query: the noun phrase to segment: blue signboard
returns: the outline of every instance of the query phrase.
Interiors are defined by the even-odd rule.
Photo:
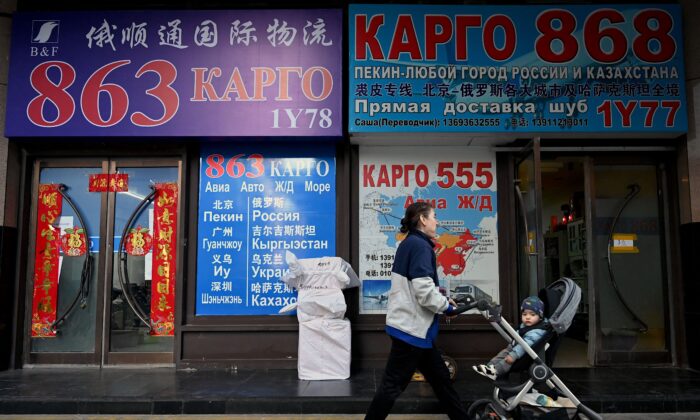
[[[335,147],[330,145],[284,147],[280,146],[236,146],[212,144],[202,147],[199,194],[196,315],[262,315],[277,314],[280,308],[296,301],[296,295],[279,280],[288,270],[285,255],[288,250],[299,258],[310,258],[335,255],[336,214],[335,203]]]
[[[687,131],[681,15],[679,5],[626,4],[614,5],[435,6],[431,5],[349,5],[350,62],[349,77],[349,132],[463,132],[508,134],[531,133],[610,132],[654,132],[681,133]]]
[[[342,136],[342,12],[338,10],[247,10],[173,11],[22,12],[13,14],[8,99],[6,137],[51,136],[334,136]]]

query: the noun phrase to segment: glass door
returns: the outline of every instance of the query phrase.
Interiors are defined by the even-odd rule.
[[[93,162],[81,161],[47,160],[36,163],[30,234],[33,242],[28,273],[27,319],[30,326],[25,341],[25,364],[79,364],[173,363],[175,302],[180,194],[180,161],[163,159],[123,161],[100,159]]]
[[[107,163],[100,160],[82,160],[78,162],[64,160],[36,162],[34,173],[33,203],[30,218],[30,257],[28,270],[27,307],[28,330],[24,340],[25,363],[99,364],[101,348],[100,338],[102,306],[98,296],[102,293],[97,279],[104,268],[103,254],[104,250],[103,232],[105,195],[90,192],[88,186],[90,177],[107,171]]]
[[[518,284],[518,303],[527,296],[536,295],[538,291],[543,285],[543,240],[541,224],[542,203],[541,195],[540,140],[535,138],[516,158],[514,186],[515,190],[517,238]]]
[[[583,155],[565,156],[548,152],[541,159],[539,142],[535,139],[515,159],[515,188],[518,276],[518,299],[522,299],[562,276],[572,278],[582,288],[582,301],[557,357],[558,366],[606,365],[616,363],[671,363],[666,248],[666,225],[664,220],[665,180],[663,165],[649,159]]]
[[[113,238],[111,249],[109,288],[106,305],[109,322],[105,345],[108,364],[134,362],[173,363],[175,302],[174,297],[177,257],[176,253],[177,229],[179,218],[179,168],[176,162],[158,161],[145,162],[120,160],[111,162],[110,169],[117,177],[128,181],[128,188],[117,188],[109,212],[109,237]]]
[[[661,181],[661,168],[657,163],[639,164],[620,164],[596,162],[593,168],[594,187],[593,214],[593,243],[596,260],[595,271],[597,341],[596,364],[625,363],[669,363],[671,359],[668,333],[667,286],[665,252],[665,225],[663,221],[663,205],[664,189]]]
[[[544,244],[544,285],[546,286],[563,277],[571,278],[581,288],[581,300],[571,325],[566,333],[566,339],[560,340],[555,363],[555,367],[586,367],[593,364],[593,352],[589,350],[595,343],[590,338],[590,303],[589,270],[590,260],[588,254],[590,219],[588,213],[589,207],[589,184],[586,180],[586,174],[590,166],[590,159],[585,156],[543,152],[541,164],[542,192],[542,220]]]

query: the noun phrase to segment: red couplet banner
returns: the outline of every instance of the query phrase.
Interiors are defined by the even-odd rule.
[[[62,212],[62,197],[58,190],[59,186],[55,184],[40,184],[39,188],[36,231],[34,276],[33,284],[32,325],[31,337],[55,337],[56,333],[50,328],[56,320],[59,270],[59,249],[61,245],[60,228],[53,226]]]

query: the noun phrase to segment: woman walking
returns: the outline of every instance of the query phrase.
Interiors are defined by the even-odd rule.
[[[437,222],[434,210],[429,203],[417,202],[409,205],[401,222],[401,232],[407,235],[398,247],[393,265],[385,328],[393,343],[382,381],[366,414],[365,420],[385,419],[398,397],[408,385],[415,370],[419,369],[433,389],[450,419],[467,419],[467,414],[451,382],[447,368],[435,343],[438,332],[438,319],[441,312],[449,317],[457,305],[439,292],[436,259],[433,240],[436,236]]]

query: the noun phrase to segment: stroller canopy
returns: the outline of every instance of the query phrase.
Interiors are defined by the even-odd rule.
[[[548,319],[550,324],[556,333],[561,334],[567,331],[570,326],[577,311],[581,298],[581,289],[574,281],[569,278],[563,277],[541,290],[539,294],[540,299],[545,303],[545,314]]]

